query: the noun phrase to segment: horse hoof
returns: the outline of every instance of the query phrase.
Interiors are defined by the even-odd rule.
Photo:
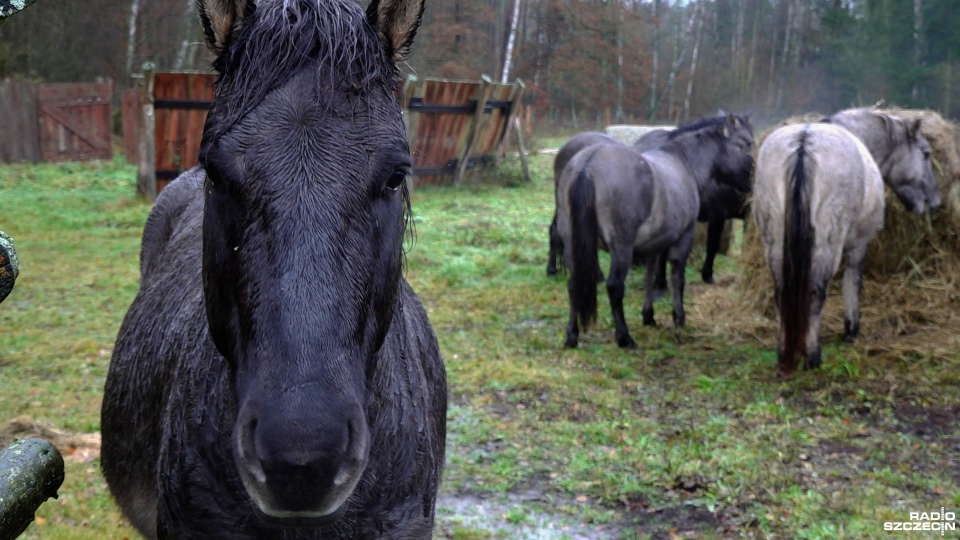
[[[821,353],[818,350],[816,353],[808,355],[803,364],[803,370],[811,370],[819,368],[822,363]]]
[[[702,276],[702,279],[705,284],[712,284],[716,283],[712,275],[704,275],[706,276]]]
[[[552,268],[548,266],[546,270],[546,274],[549,276],[554,276],[557,274],[557,270],[556,268]]]
[[[654,301],[656,301],[665,296],[667,292],[667,290],[665,287],[661,288],[659,287],[654,289],[653,293],[653,297]]]
[[[564,344],[564,348],[566,349],[570,349],[577,348],[578,344],[578,340],[576,339],[572,339],[568,338],[565,342]]]
[[[619,347],[626,349],[635,349],[636,345],[633,339],[628,336],[627,335],[626,339],[617,339]]]

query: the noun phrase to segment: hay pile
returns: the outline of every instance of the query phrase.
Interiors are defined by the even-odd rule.
[[[922,117],[921,129],[933,149],[933,164],[944,203],[940,211],[934,215],[916,216],[906,211],[894,193],[887,189],[884,229],[871,241],[866,262],[863,293],[861,297],[861,340],[867,353],[890,352],[897,354],[955,354],[960,348],[960,248],[960,160],[956,127],[932,110],[881,110],[909,120]],[[763,254],[762,244],[752,221],[746,224],[740,261],[742,271],[729,290],[708,291],[700,300],[699,310],[707,321],[728,321],[724,330],[773,345],[776,340],[776,319],[771,278]],[[843,302],[840,286],[841,271],[835,279],[825,306],[820,336],[826,338],[843,333]],[[789,119],[780,124],[817,121],[821,115],[808,115]],[[758,144],[779,124],[763,132],[758,139]]]

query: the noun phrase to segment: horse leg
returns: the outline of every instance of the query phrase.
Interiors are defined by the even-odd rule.
[[[820,278],[814,277],[811,294],[810,317],[806,339],[806,353],[805,360],[802,366],[803,369],[815,369],[820,367],[822,363],[820,339],[820,326],[822,315],[822,310],[824,305],[831,276],[828,274],[826,278]]]
[[[611,266],[606,282],[608,296],[616,329],[616,341],[621,348],[635,349],[635,343],[630,336],[625,320],[623,308],[623,300],[625,292],[625,280],[632,261],[632,246],[611,248]]]
[[[867,242],[846,251],[844,257],[843,293],[845,306],[844,335],[844,342],[851,343],[858,337],[860,329],[860,317],[859,302],[862,291],[862,276],[867,247]]]
[[[656,279],[654,287],[654,299],[657,300],[667,293],[667,280],[666,276],[667,268],[667,258],[666,253],[655,255],[656,263]]]
[[[701,276],[704,283],[710,284],[714,283],[713,271],[714,261],[720,246],[726,221],[725,217],[712,217],[708,222],[708,226],[706,248],[706,254],[703,266],[701,272]]]
[[[547,275],[551,276],[556,275],[558,271],[557,266],[557,258],[562,257],[563,249],[563,241],[559,234],[557,227],[557,217],[555,213],[552,221],[548,229],[549,241],[549,247],[548,262],[546,270]]]
[[[670,260],[672,273],[671,276],[674,326],[677,328],[685,326],[685,314],[683,304],[683,296],[685,285],[685,268],[689,251],[675,250],[670,251]]]
[[[653,305],[656,299],[655,294],[656,271],[658,264],[659,255],[652,255],[646,257],[644,262],[645,266],[644,275],[644,301],[642,309],[642,324],[645,326],[656,326],[654,315]]]

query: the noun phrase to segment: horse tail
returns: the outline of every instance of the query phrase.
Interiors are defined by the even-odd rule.
[[[810,170],[809,164],[805,163],[807,156],[807,129],[800,136],[795,154],[796,161],[788,177],[786,199],[782,273],[782,288],[780,298],[780,326],[781,348],[780,367],[788,373],[795,370],[797,353],[806,353],[805,343],[810,317],[811,293],[811,274],[814,239],[814,230],[811,218],[811,195],[812,187],[809,176]]]
[[[572,256],[570,277],[568,286],[571,300],[571,306],[582,327],[587,328],[597,317],[597,283],[599,278],[598,241],[598,228],[596,210],[596,198],[594,182],[585,171],[589,159],[572,184],[569,191],[571,230],[571,250]]]

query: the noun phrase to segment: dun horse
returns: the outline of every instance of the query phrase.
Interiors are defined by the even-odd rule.
[[[412,163],[396,93],[399,80],[396,64],[406,57],[423,11],[422,0],[374,0],[365,12],[352,0],[199,1],[204,30],[217,59],[216,96],[204,130],[200,167],[187,172],[163,191],[147,221],[143,237],[140,290],[120,328],[107,379],[102,414],[102,466],[111,491],[130,522],[147,538],[429,538],[433,530],[435,499],[444,460],[446,391],[443,363],[424,309],[402,275],[403,241],[410,204],[404,182]]]
[[[745,219],[747,212],[746,199],[749,191],[741,191],[711,179],[702,193],[697,221],[707,223],[707,232],[706,255],[701,271],[701,277],[705,283],[714,283],[713,268],[716,255],[719,250],[726,220],[734,218]],[[576,152],[594,144],[621,144],[614,139],[598,132],[583,132],[573,137],[562,146],[554,161],[554,178],[558,180],[563,168]],[[547,275],[555,275],[557,271],[557,260],[563,252],[563,245],[556,228],[556,212],[549,227],[549,248],[547,271]],[[669,140],[670,130],[658,129],[644,134],[633,145],[634,149],[643,152],[660,147]],[[660,297],[666,290],[666,259],[658,263],[655,296]],[[720,111],[721,117],[726,113]]]
[[[564,260],[570,275],[568,284],[571,306],[565,347],[577,347],[580,324],[588,325],[595,319],[598,272],[598,240],[610,251],[611,263],[606,282],[619,346],[631,348],[636,345],[629,334],[623,313],[624,282],[635,252],[646,260],[645,293],[643,323],[653,326],[653,282],[657,257],[666,257],[672,264],[673,318],[676,327],[685,325],[683,306],[684,270],[692,244],[694,227],[700,204],[700,194],[711,177],[740,189],[748,189],[752,160],[750,153],[753,137],[750,122],[740,116],[730,115],[706,119],[672,132],[669,141],[660,148],[642,154],[625,145],[595,145],[578,152],[564,168],[557,186],[557,227],[564,246]]]
[[[929,143],[920,132],[920,121],[909,123],[896,117],[864,109],[855,109],[838,113],[823,123],[790,125],[779,128],[768,136],[759,150],[754,191],[753,211],[773,279],[780,322],[777,373],[788,375],[796,370],[798,354],[804,357],[802,368],[816,368],[822,363],[819,336],[820,321],[829,283],[842,263],[844,267],[843,292],[845,307],[845,340],[857,337],[860,328],[859,305],[863,268],[868,243],[883,225],[884,199],[883,181],[894,190],[907,208],[917,214],[940,206],[940,197],[931,168]]]

